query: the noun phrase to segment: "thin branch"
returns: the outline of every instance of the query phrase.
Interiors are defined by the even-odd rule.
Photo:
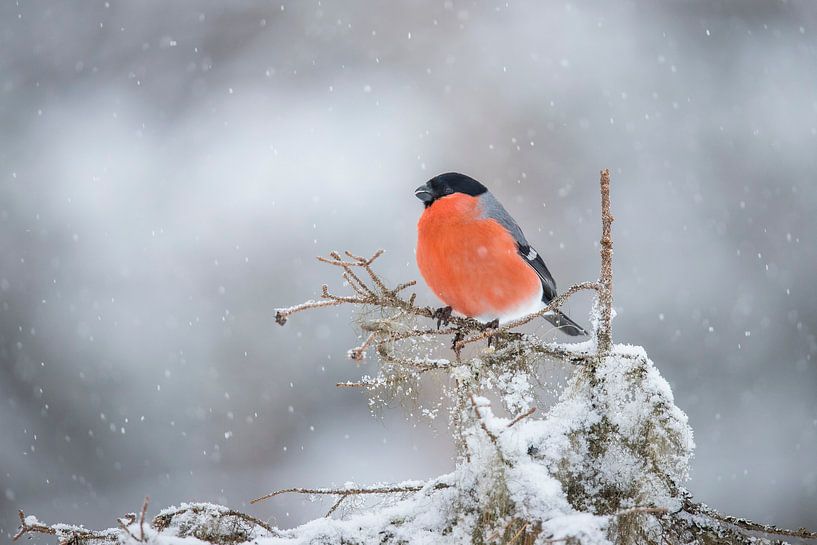
[[[149,496],[145,496],[145,497],[140,514],[139,521],[140,537],[140,541],[145,542],[144,528],[144,524],[147,510],[150,499]]]
[[[388,289],[376,273],[375,274],[370,265],[385,252],[380,248],[372,257],[368,259],[358,256],[353,255],[350,251],[345,252],[347,256],[355,260],[357,265],[363,268],[380,291],[384,294],[390,293]]]
[[[117,540],[118,530],[92,531],[78,527],[73,527],[60,524],[51,526],[40,523],[39,521],[31,523],[27,522],[25,514],[22,510],[18,510],[18,515],[20,519],[20,527],[13,537],[13,541],[17,540],[22,536],[29,533],[37,533],[57,536],[60,543],[65,544],[81,543],[86,540],[116,542]]]
[[[20,526],[18,532],[13,537],[13,541],[15,541],[23,535],[27,533],[39,533],[52,535],[56,535],[56,530],[39,522],[30,524],[26,521],[26,516],[22,510],[18,510],[18,514],[20,521]]]
[[[349,358],[356,361],[360,361],[364,359],[365,354],[365,350],[371,345],[374,340],[376,336],[376,332],[371,332],[364,342],[360,345],[348,351]]]
[[[359,296],[364,297],[373,297],[375,294],[370,293],[367,286],[358,280],[356,276],[344,272],[342,277],[355,291]]]
[[[603,169],[600,174],[602,229],[601,247],[600,251],[601,259],[601,268],[599,282],[602,288],[599,292],[598,300],[601,315],[597,333],[597,349],[600,356],[604,356],[609,353],[612,342],[611,322],[612,318],[612,257],[613,253],[612,230],[612,223],[614,219],[610,211],[610,174],[608,169]]]
[[[354,265],[343,261],[339,253],[335,251],[329,253],[329,255],[336,260],[333,262],[319,256],[317,260],[340,266],[344,269],[344,274],[343,276],[356,292],[360,295],[366,297],[376,297],[375,293],[360,279],[352,269]]]
[[[335,512],[341,504],[348,496],[348,494],[345,494],[340,496],[336,502],[330,508],[324,516],[328,518],[331,514]]]
[[[383,386],[389,386],[403,381],[407,378],[403,375],[388,375],[384,377],[382,373],[374,377],[364,376],[361,380],[356,382],[352,381],[342,382],[336,383],[336,387],[343,388],[375,388]],[[411,369],[414,374],[418,375],[437,368],[429,367],[420,368],[419,367]]]
[[[386,487],[372,487],[350,488],[302,488],[298,487],[279,490],[251,500],[249,503],[254,504],[285,493],[294,493],[310,495],[347,495],[388,494],[414,492],[419,491],[428,486],[428,482],[415,485],[401,485]],[[445,483],[439,482],[432,485],[432,490],[437,490],[451,487]]]
[[[574,364],[580,364],[585,363],[594,358],[594,354],[587,352],[581,352],[573,351],[557,343],[533,343],[525,347],[531,351],[550,358],[565,361]]]
[[[417,280],[413,280],[399,284],[392,290],[391,289],[391,293],[395,295],[401,291],[409,287],[415,286],[417,284]]]
[[[817,539],[817,532],[802,528],[796,530],[792,530],[770,525],[759,523],[746,519],[722,514],[703,504],[695,504],[689,503],[687,506],[689,513],[695,516],[705,516],[717,521],[735,526],[746,531],[780,536],[795,537],[802,539],[813,540]]]
[[[534,405],[527,411],[519,415],[507,425],[507,428],[510,428],[525,418],[533,414],[537,409]]]
[[[117,519],[117,522],[120,529],[126,533],[129,537],[135,541],[142,541],[132,534],[127,526],[135,521],[135,514],[134,518],[127,522],[124,518]]]
[[[310,300],[301,304],[286,308],[282,308],[276,309],[276,315],[275,319],[278,324],[284,326],[289,316],[298,312],[310,309],[338,305],[343,303],[345,301],[318,301]]]
[[[393,339],[378,343],[376,349],[382,360],[386,363],[414,369],[421,372],[437,369],[449,369],[453,367],[450,361],[445,359],[413,358],[407,358],[396,356],[393,352],[389,350],[388,345]]]

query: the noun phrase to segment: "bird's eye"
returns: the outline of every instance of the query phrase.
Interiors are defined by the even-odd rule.
[[[451,194],[455,191],[450,187],[446,187],[444,190],[444,193],[447,195]]]

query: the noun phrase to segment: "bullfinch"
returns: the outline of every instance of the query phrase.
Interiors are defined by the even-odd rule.
[[[518,224],[483,184],[465,175],[451,172],[436,176],[415,190],[415,196],[423,202],[425,208],[419,220],[416,257],[419,270],[430,288],[451,310],[480,321],[497,325],[531,314],[545,307],[557,294],[556,284],[542,258],[528,242]],[[545,315],[546,319],[567,335],[576,336],[587,334],[585,330],[558,310]]]

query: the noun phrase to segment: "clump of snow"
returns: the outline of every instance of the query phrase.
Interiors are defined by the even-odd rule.
[[[604,359],[591,371],[584,367],[571,378],[558,403],[551,410],[546,419],[525,426],[529,451],[534,459],[546,465],[567,487],[568,498],[575,507],[592,512],[608,512],[641,505],[650,505],[675,510],[680,507],[679,488],[687,479],[694,443],[686,415],[675,405],[671,389],[655,368],[642,348],[618,344],[611,355]]]
[[[497,386],[506,408],[513,413],[521,413],[527,411],[531,406],[534,400],[533,389],[527,374],[523,373],[516,373],[511,371],[507,371],[497,375]]]
[[[44,525],[37,518],[37,517],[33,515],[29,515],[23,518],[24,522],[24,523],[29,526],[39,526]]]
[[[171,507],[163,510],[153,519],[154,530],[161,533],[162,538],[188,538],[213,543],[237,543],[252,542],[262,538],[276,536],[278,532],[262,522],[222,506],[209,503],[183,503],[178,507]],[[138,530],[139,523],[133,523],[131,527],[131,534]],[[166,543],[180,542],[177,540]]]

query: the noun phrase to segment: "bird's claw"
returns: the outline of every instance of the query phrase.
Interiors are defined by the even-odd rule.
[[[437,319],[437,329],[439,330],[442,325],[448,326],[452,315],[452,306],[447,306],[445,307],[441,307],[436,309],[432,315],[432,319]]]
[[[457,329],[452,340],[452,344],[451,348],[455,353],[459,359],[461,347],[460,348],[459,343],[464,337],[463,332],[459,329]]]
[[[499,319],[495,319],[483,325],[485,330],[497,329],[499,326]],[[491,346],[494,340],[494,335],[490,335],[488,338],[488,347],[492,347]]]
[[[484,324],[484,329],[497,329],[499,326],[499,320],[498,318]]]

